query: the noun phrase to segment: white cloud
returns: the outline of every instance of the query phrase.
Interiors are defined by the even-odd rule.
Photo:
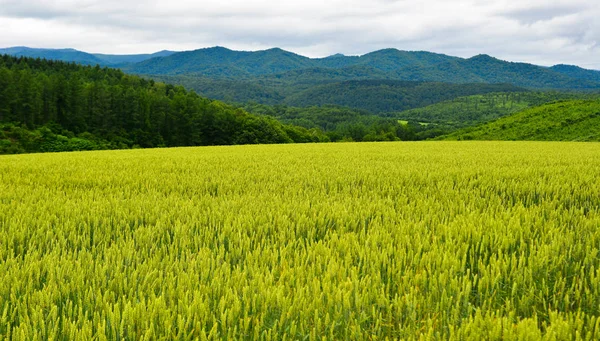
[[[251,50],[278,47],[315,57],[336,53],[360,54],[387,47],[411,50],[427,50],[465,57],[485,53],[504,59],[544,64],[567,63],[600,68],[599,53],[600,25],[596,20],[600,15],[600,4],[586,0],[521,0],[469,0],[453,1],[431,0],[304,0],[226,0],[214,1],[104,0],[0,0],[0,46],[27,45],[37,47],[71,47],[93,52],[116,53],[139,53],[165,49],[187,50],[216,45],[237,49]]]

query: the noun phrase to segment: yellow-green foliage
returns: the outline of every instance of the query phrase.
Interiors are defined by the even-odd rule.
[[[420,143],[338,144],[219,147],[50,154],[0,157],[0,339],[28,340],[257,339],[277,340],[354,339],[592,340],[600,338],[600,144],[505,142],[430,142]]]

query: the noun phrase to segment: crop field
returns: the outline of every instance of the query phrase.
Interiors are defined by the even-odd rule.
[[[257,339],[274,340],[359,339],[454,340],[600,340],[600,144],[535,142],[428,142],[420,143],[360,143],[215,147],[0,156],[0,340],[151,340]]]

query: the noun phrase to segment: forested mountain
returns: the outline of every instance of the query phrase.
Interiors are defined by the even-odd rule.
[[[572,100],[568,101],[562,101],[531,108],[486,124],[461,130],[444,137],[442,139],[461,140],[520,140],[585,141],[600,141],[600,100]]]
[[[220,102],[203,98],[178,86],[169,85],[128,75],[119,70],[35,59],[0,56],[0,152],[54,151],[109,148],[212,145],[259,143],[314,142],[328,139],[319,131],[283,125],[274,119],[264,116],[256,116]]]
[[[361,56],[350,56],[336,55],[325,58],[312,59],[279,49],[273,49],[254,52],[234,51],[221,47],[216,47],[178,53],[162,58],[156,58],[140,63],[127,66],[123,69],[131,73],[153,75],[183,75],[197,77],[223,78],[258,82],[260,80],[286,81],[285,85],[299,82],[316,84],[325,80],[389,79],[455,83],[506,83],[524,87],[540,89],[600,89],[600,72],[561,65],[550,68],[524,63],[518,63],[503,61],[487,55],[480,55],[466,59],[427,52],[400,51],[395,49],[388,49],[377,51]]]
[[[525,87],[541,89],[600,89],[600,83],[589,79],[587,72],[579,73],[570,73],[560,72],[555,68],[547,68],[525,63],[516,63],[503,61],[487,55],[480,55],[467,59],[448,62],[429,67],[411,67],[399,71],[399,77],[414,80],[459,83],[472,83],[476,82],[489,83],[508,83]],[[591,74],[595,71],[586,70]]]
[[[549,68],[523,63],[506,62],[486,55],[465,59],[426,52],[412,52],[389,49],[374,52],[361,56],[350,56],[336,55],[319,59],[311,59],[278,49],[255,52],[239,52],[219,47],[174,54],[164,58],[158,58],[125,67],[126,72],[142,74],[184,86],[208,97],[236,103],[254,102],[273,105],[281,104],[291,106],[304,107],[328,105],[338,105],[377,112],[400,111],[429,105],[461,96],[493,92],[489,85],[504,84],[494,91],[522,91],[522,88],[597,91],[600,87],[600,72],[562,65]],[[403,86],[403,81],[438,83],[467,84],[464,88],[454,85]]]
[[[458,58],[426,52],[412,52],[389,49],[374,52],[361,56],[334,56],[326,58],[313,59],[276,48],[262,51],[251,52],[243,51],[235,51],[222,47],[215,47],[177,53],[167,57],[154,59],[126,67],[126,71],[139,74],[164,75],[191,74],[218,77],[243,77],[248,78],[266,75],[274,75],[294,70],[317,68],[339,69],[354,66],[365,66],[376,71],[391,71],[410,66],[421,66],[426,67],[445,62],[451,61]]]
[[[77,64],[90,65],[113,66],[141,62],[145,60],[157,57],[166,57],[176,52],[169,51],[163,51],[152,54],[122,55],[95,54],[83,52],[73,49],[40,49],[24,47],[13,47],[9,48],[0,49],[0,55],[5,54],[18,57],[26,57],[79,63]]]
[[[561,65],[556,65],[550,68],[552,70],[559,73],[563,74],[567,76],[585,81],[588,81],[596,83],[600,83],[600,71],[583,69],[583,68],[577,66],[560,64]]]
[[[460,59],[460,58],[445,55],[422,51],[402,51],[390,48],[376,51],[360,56],[353,56],[335,55],[325,58],[315,60],[319,67],[334,68],[342,68],[350,66],[365,66],[382,71],[391,71],[413,66],[425,67]]]
[[[489,84],[509,84],[513,86],[512,92],[524,89],[595,91],[600,90],[600,72],[567,65],[558,65],[550,68],[528,64],[503,61],[487,55],[481,55],[466,59],[422,51],[402,51],[395,49],[386,49],[359,56],[345,56],[339,54],[324,58],[309,58],[277,48],[257,52],[235,51],[220,46],[176,53],[165,51],[152,55],[122,56],[88,54],[73,50],[49,50],[14,48],[0,52],[71,61],[80,63],[118,66],[126,72],[183,86],[207,97],[234,103],[254,102],[272,105],[304,106],[339,105],[376,112],[398,111],[430,105],[460,96],[489,93]],[[464,88],[453,85],[442,86],[435,84],[419,87],[398,86],[402,81],[461,84]],[[429,95],[424,91],[418,91],[429,86],[433,88],[433,94]],[[478,87],[482,91],[471,91]]]

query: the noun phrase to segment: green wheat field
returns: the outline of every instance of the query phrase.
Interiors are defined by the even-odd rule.
[[[600,338],[600,144],[536,142],[393,142],[182,148],[0,156],[0,340],[216,340],[251,339],[278,340],[436,340],[592,340]]]

